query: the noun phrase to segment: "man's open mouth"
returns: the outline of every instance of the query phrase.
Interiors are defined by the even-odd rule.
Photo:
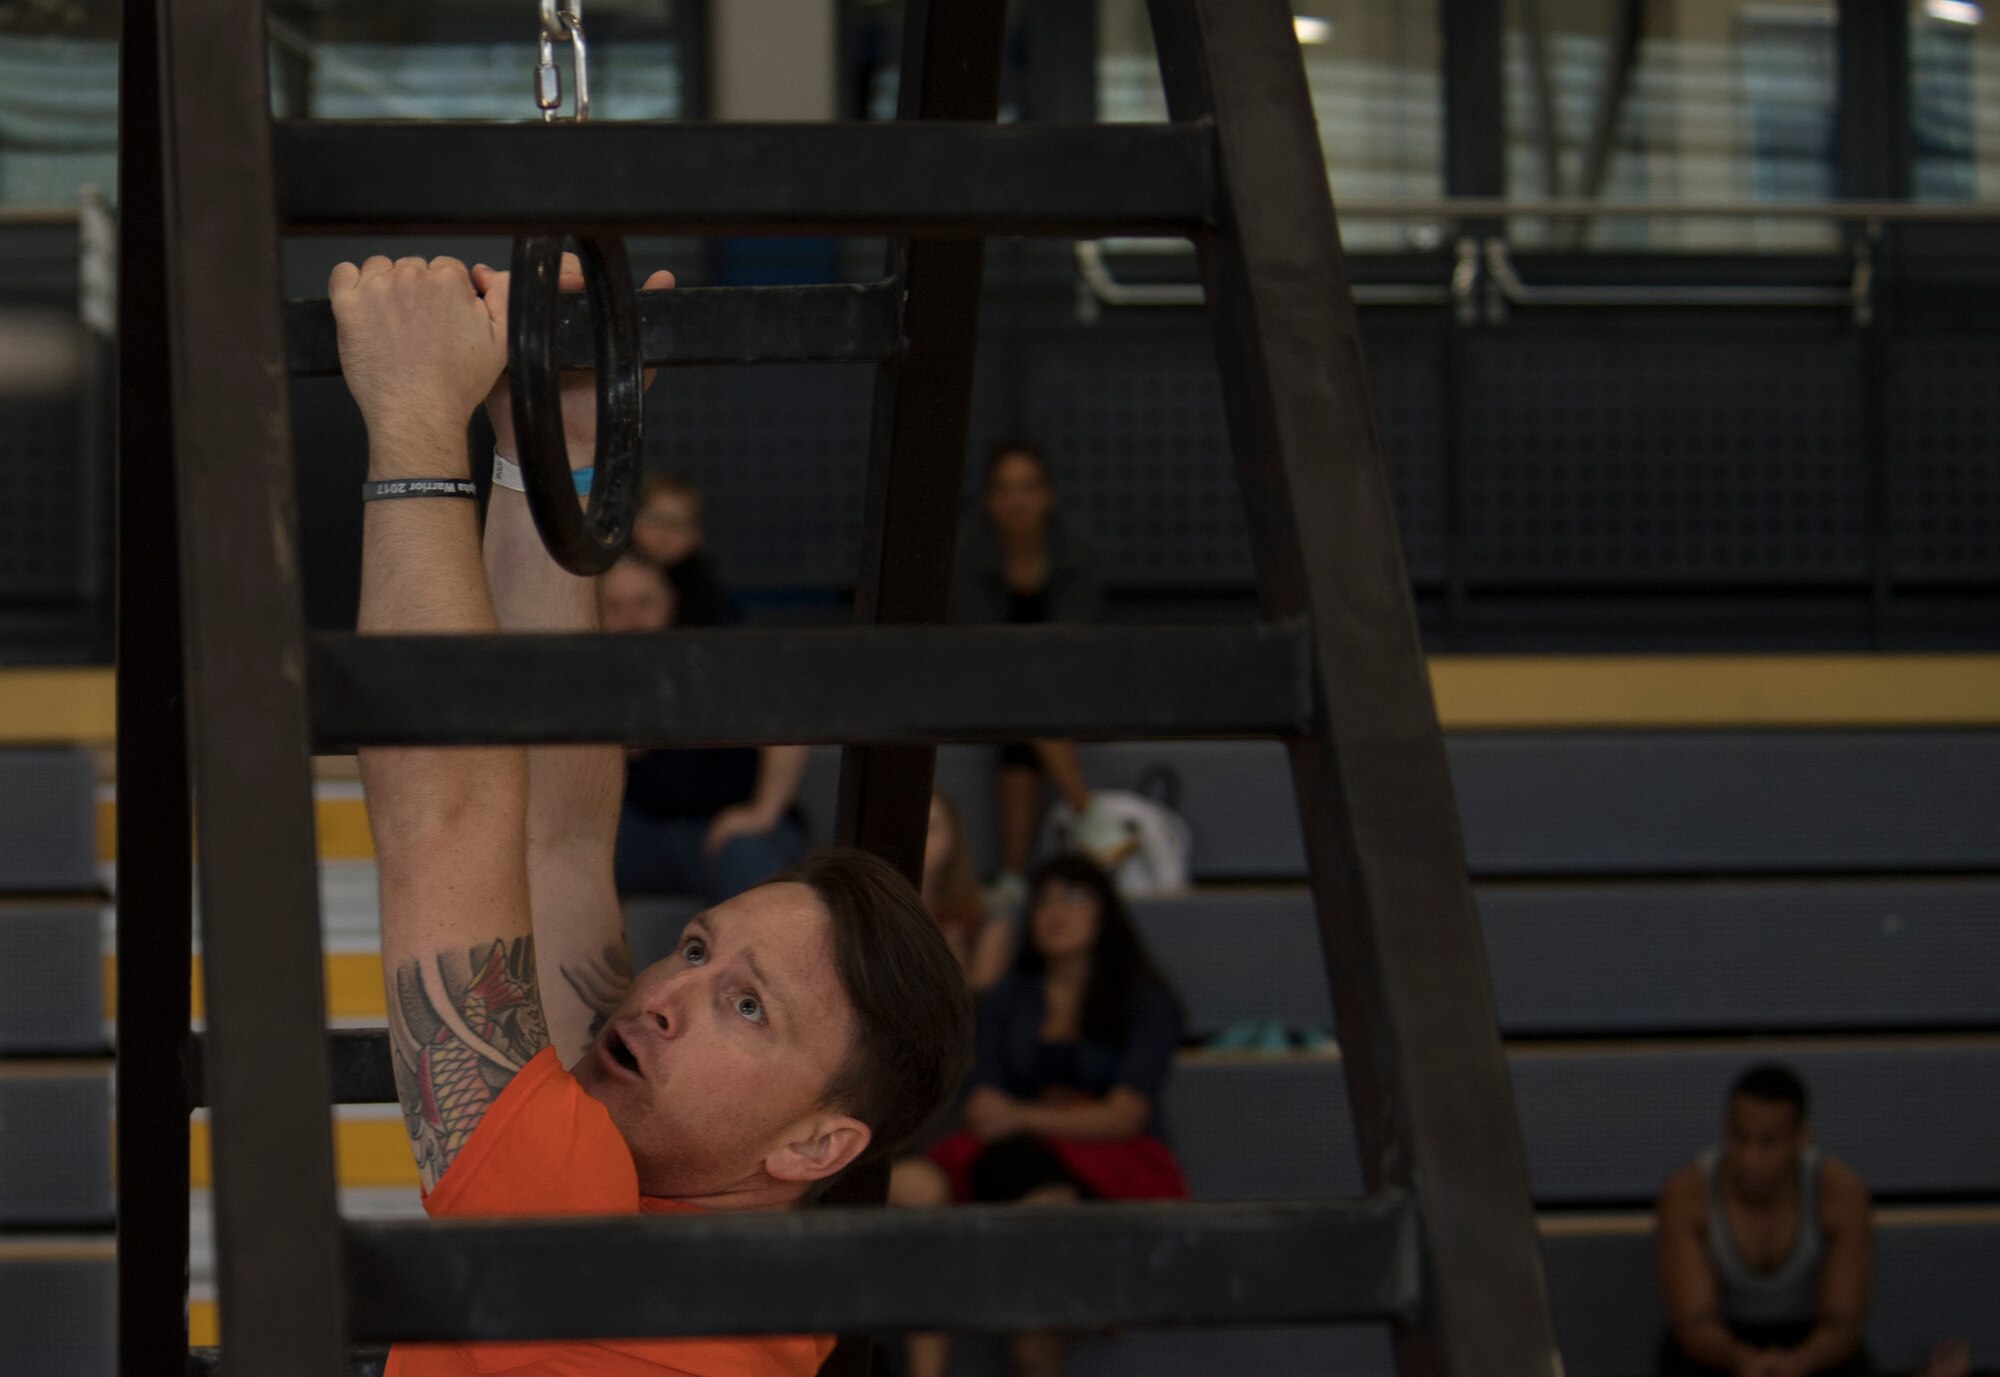
[[[617,1066],[630,1074],[643,1077],[636,1057],[629,1046],[615,1030],[608,1034],[606,1041],[606,1048],[610,1058]]]

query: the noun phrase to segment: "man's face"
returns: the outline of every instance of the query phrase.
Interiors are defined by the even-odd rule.
[[[605,1106],[634,1155],[642,1190],[653,1197],[692,1198],[770,1187],[765,1163],[830,1114],[823,1095],[851,1048],[854,1015],[836,970],[831,918],[816,894],[806,885],[778,882],[753,889],[689,920],[675,954],[645,969],[574,1072],[585,1091]]]
[[[663,630],[670,624],[672,610],[671,594],[663,576],[656,570],[627,561],[615,565],[600,578],[598,592],[602,626],[608,632],[646,632]]]
[[[1728,1179],[1740,1198],[1752,1202],[1765,1202],[1789,1183],[1808,1134],[1792,1104],[1737,1093],[1729,1102],[1725,1127],[1724,1154]]]

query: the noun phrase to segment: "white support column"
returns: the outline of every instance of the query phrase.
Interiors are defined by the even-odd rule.
[[[718,0],[709,7],[713,116],[721,120],[824,121],[836,117],[837,0]]]

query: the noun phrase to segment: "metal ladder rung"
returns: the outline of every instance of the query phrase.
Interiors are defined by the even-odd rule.
[[[1153,739],[1299,735],[1309,729],[1309,653],[1302,622],[1238,626],[1150,627],[858,627],[803,630],[691,630],[670,635],[315,636],[308,651],[313,735],[320,754],[364,745],[586,743],[668,744],[901,743],[996,741],[1041,737]]]
[[[388,1351],[386,1347],[374,1346],[356,1350],[349,1355],[347,1377],[384,1377]],[[189,1350],[187,1370],[187,1377],[217,1377],[220,1372],[220,1349],[213,1347],[197,1347]]]
[[[797,362],[887,362],[902,357],[901,286],[888,280],[867,284],[678,289],[638,293],[642,349],[647,366]],[[288,370],[295,377],[337,376],[341,371],[335,324],[329,302],[323,299],[287,301],[284,321]],[[592,368],[594,349],[584,295],[566,293],[559,307],[557,349],[564,368]]]
[[[1414,1209],[1401,1190],[1351,1200],[1228,1204],[1097,1202],[1067,1207],[962,1206],[935,1211],[845,1207],[791,1212],[492,1221],[351,1221],[344,1225],[351,1321],[357,1341],[452,1341],[850,1332],[937,1328],[1001,1331],[1139,1325],[1320,1323],[1412,1318],[1419,1299],[1418,1225]]]
[[[1189,234],[1214,221],[1214,131],[1207,124],[997,125],[945,122],[770,124],[604,122],[589,124],[279,122],[274,126],[278,216],[293,232],[644,231],[680,233],[1054,235]]]

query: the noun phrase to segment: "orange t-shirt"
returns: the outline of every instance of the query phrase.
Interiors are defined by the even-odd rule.
[[[543,1049],[504,1088],[424,1205],[432,1218],[690,1212],[699,1209],[684,1202],[641,1196],[631,1153],[607,1113],[559,1063],[553,1049]],[[723,1339],[653,1339],[407,1344],[392,1348],[384,1377],[465,1377],[469,1374],[512,1373],[524,1377],[812,1377],[834,1346],[829,1336],[758,1336]]]

